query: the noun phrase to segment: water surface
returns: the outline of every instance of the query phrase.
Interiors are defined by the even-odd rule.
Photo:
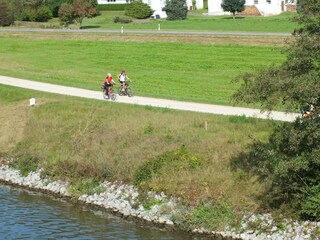
[[[184,232],[169,230],[164,228],[160,228],[144,223],[140,223],[127,220],[103,210],[93,210],[86,206],[77,204],[42,193],[30,191],[10,186],[4,185],[0,183],[0,239],[128,239],[132,240],[137,239],[160,239],[166,240],[175,239],[179,240],[198,239],[210,239],[208,238],[192,236]]]

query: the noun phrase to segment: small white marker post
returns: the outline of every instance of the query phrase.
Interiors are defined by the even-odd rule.
[[[34,106],[36,103],[36,99],[35,98],[31,98],[29,101],[29,106]]]
[[[160,31],[160,22],[158,25],[158,31]]]
[[[121,26],[121,33],[122,35],[124,31],[123,30],[123,26]]]

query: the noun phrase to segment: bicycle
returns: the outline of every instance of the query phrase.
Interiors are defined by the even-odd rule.
[[[110,100],[115,101],[116,99],[116,94],[114,90],[113,84],[110,85],[108,89],[108,95],[107,97],[105,85],[104,84],[101,86],[103,94],[103,98],[107,100],[108,99],[112,99]]]
[[[125,85],[124,89],[121,83],[120,84],[118,90],[118,92],[119,96],[123,96],[128,95],[126,96],[131,97],[133,96],[133,92],[132,89],[129,84],[129,81],[127,81],[126,80]]]

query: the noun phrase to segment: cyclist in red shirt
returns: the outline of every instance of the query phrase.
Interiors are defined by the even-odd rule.
[[[116,84],[115,83],[113,80],[111,73],[108,73],[106,77],[104,85],[105,85],[105,93],[107,98],[109,98],[109,89],[112,84]]]

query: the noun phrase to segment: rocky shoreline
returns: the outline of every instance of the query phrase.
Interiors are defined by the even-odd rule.
[[[133,186],[117,183],[113,183],[105,181],[99,185],[103,191],[99,194],[89,195],[85,194],[75,199],[79,202],[103,208],[122,215],[125,217],[132,217],[156,224],[174,228],[179,226],[172,220],[173,215],[178,214],[181,208],[175,199],[167,197],[163,194],[148,193],[148,197],[154,200],[155,204],[145,207],[139,200],[139,191]],[[255,239],[259,240],[266,239],[293,239],[297,240],[308,239],[320,240],[320,222],[306,222],[286,221],[279,226],[272,218],[270,214],[264,214],[259,216],[253,215],[242,218],[240,229],[226,229],[220,232],[213,232],[202,229],[195,229],[191,232],[195,234],[204,234],[212,236],[216,239],[241,239],[248,240]],[[68,190],[68,183],[61,181],[56,181],[52,182],[47,179],[41,179],[41,170],[29,173],[26,177],[22,176],[19,171],[10,167],[6,164],[0,165],[0,180],[8,184],[18,185],[35,190],[46,191],[56,194],[63,197],[72,197],[72,195]]]

